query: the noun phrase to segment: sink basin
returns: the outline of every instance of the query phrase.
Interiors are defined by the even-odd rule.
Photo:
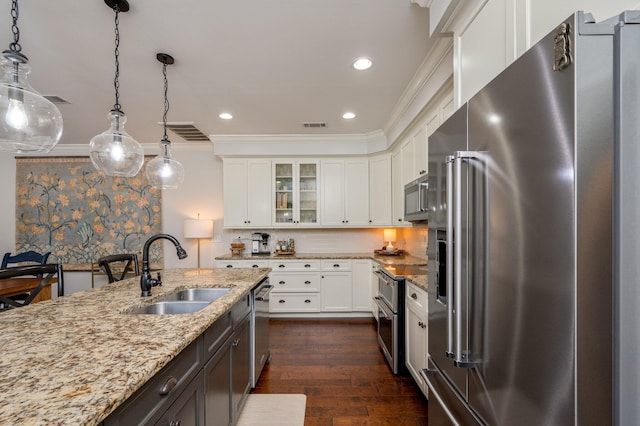
[[[188,314],[197,312],[208,306],[212,302],[206,301],[164,301],[162,302],[157,302],[134,310],[129,313],[134,314],[153,314],[157,315],[178,314]]]
[[[231,289],[228,288],[191,288],[179,291],[163,296],[160,300],[167,301],[202,301],[211,302],[219,298],[225,294]]]

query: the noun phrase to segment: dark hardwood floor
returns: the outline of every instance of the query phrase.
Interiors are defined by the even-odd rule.
[[[307,395],[305,426],[327,425],[427,425],[427,401],[410,376],[393,376],[377,344],[374,319],[270,319],[270,331],[271,363],[265,367],[254,393],[302,393]]]

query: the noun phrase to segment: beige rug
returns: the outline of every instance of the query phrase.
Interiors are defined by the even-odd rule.
[[[306,403],[306,395],[302,394],[249,394],[247,400],[237,423],[237,426],[275,425],[282,426],[304,426]]]

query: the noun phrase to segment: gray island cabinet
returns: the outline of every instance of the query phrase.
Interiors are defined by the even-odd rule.
[[[225,426],[236,423],[250,389],[250,302],[248,294],[221,316],[194,341],[107,418],[104,422],[104,426],[151,425],[175,426],[193,426],[197,425],[218,426]]]

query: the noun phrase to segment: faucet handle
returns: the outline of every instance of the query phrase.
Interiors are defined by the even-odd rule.
[[[162,284],[161,274],[159,271],[157,274],[157,280],[155,285],[157,286],[161,286]]]

